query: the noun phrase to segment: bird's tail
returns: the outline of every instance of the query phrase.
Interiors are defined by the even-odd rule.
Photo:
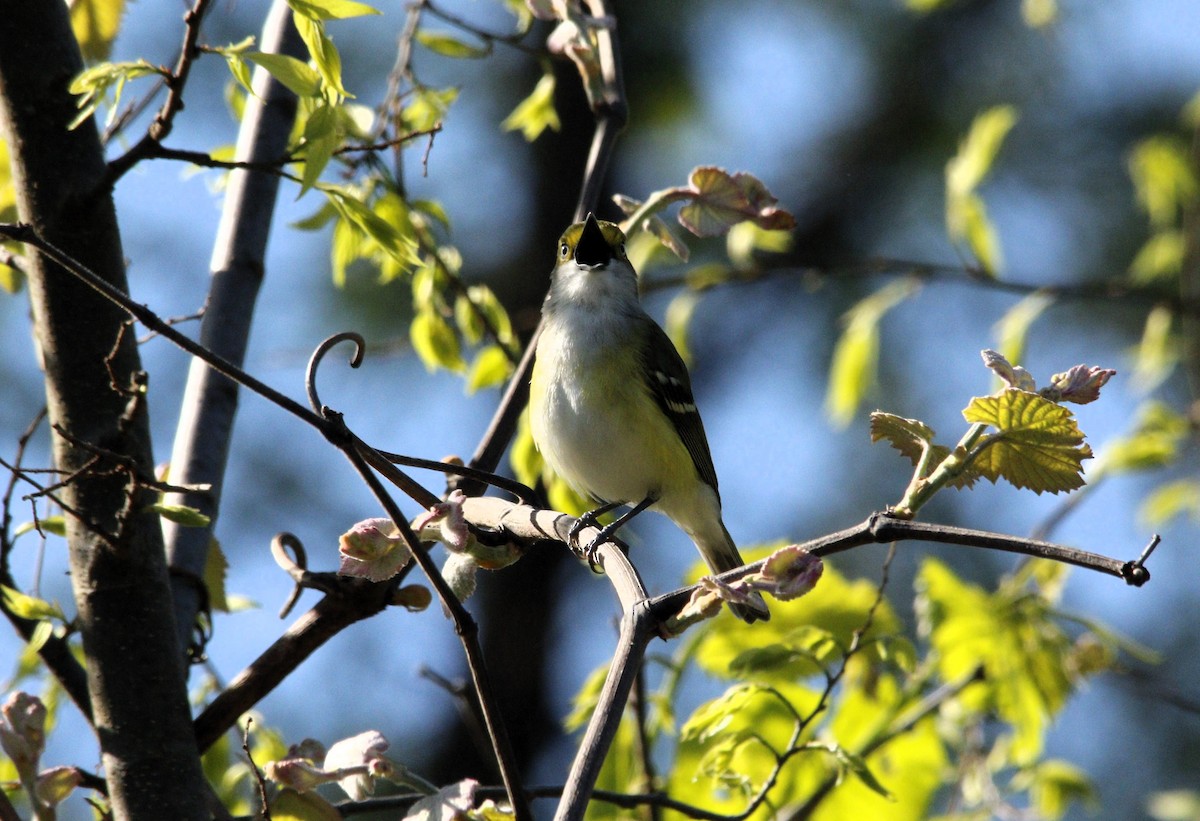
[[[707,534],[697,533],[690,534],[707,563],[714,573],[721,573],[743,566],[744,562],[732,538],[721,522],[720,531]],[[730,603],[730,608],[737,617],[747,623],[752,623],[758,620],[770,620],[770,613],[764,600],[758,592],[752,592],[749,601],[745,603]]]

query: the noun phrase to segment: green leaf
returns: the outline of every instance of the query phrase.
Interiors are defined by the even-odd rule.
[[[503,349],[496,345],[489,345],[480,350],[476,356],[468,372],[466,380],[466,389],[468,393],[474,393],[479,390],[499,386],[505,384],[513,369],[512,363]]]
[[[572,700],[572,710],[563,720],[564,729],[568,734],[584,727],[590,720],[598,703],[600,693],[609,669],[609,664],[605,663],[595,669],[589,674],[580,690]]]
[[[422,45],[437,54],[451,58],[468,59],[476,59],[488,56],[492,51],[491,47],[470,44],[448,33],[442,32],[432,32],[421,28],[416,34],[416,40]]]
[[[91,62],[105,60],[110,56],[112,44],[118,33],[125,7],[125,0],[76,0],[69,5],[71,25],[85,60]]]
[[[1148,814],[1156,821],[1200,821],[1200,790],[1177,789],[1151,793],[1146,802]]]
[[[323,24],[320,19],[306,16],[296,11],[293,15],[293,20],[298,31],[308,50],[323,83],[323,90],[332,102],[340,102],[340,98],[354,97],[342,86],[340,54],[331,39],[326,35]]]
[[[196,508],[184,505],[170,505],[162,503],[157,503],[146,506],[146,512],[156,513],[168,520],[185,527],[208,527],[212,521],[210,517],[202,513]]]
[[[945,175],[947,231],[952,243],[966,242],[972,254],[986,273],[993,276],[1001,267],[999,245],[983,201],[975,192],[990,171],[996,156],[1005,138],[1017,120],[1016,110],[1010,105],[992,107],[976,116],[957,153],[947,164]]]
[[[826,562],[820,583],[804,596],[787,602],[772,602],[772,619],[747,632],[743,623],[732,617],[719,617],[706,624],[706,630],[695,649],[695,662],[711,676],[723,679],[736,678],[734,663],[755,667],[755,681],[778,686],[812,675],[820,675],[827,664],[844,652],[856,630],[861,629],[878,593],[875,583],[864,579],[850,581]],[[900,621],[885,600],[879,606],[864,639],[899,633]],[[774,649],[762,656],[746,655],[749,651],[774,647],[786,647],[794,654],[778,667],[768,664]],[[742,551],[748,562],[764,557],[782,545]],[[703,562],[697,562],[684,580],[690,583],[711,572]],[[873,641],[867,641],[859,657],[877,661],[879,655]]]
[[[301,97],[312,97],[320,94],[321,84],[321,75],[306,63],[287,55],[262,52],[251,52],[244,55],[246,59],[260,66],[291,91]]]
[[[16,528],[13,535],[14,539],[26,533],[41,529],[41,533],[66,537],[66,526],[65,517],[60,514],[39,519],[35,522],[31,521],[23,523]]]
[[[845,327],[834,348],[825,405],[831,421],[840,428],[849,424],[874,382],[879,346],[879,323],[887,312],[916,292],[918,285],[913,280],[897,280],[861,300],[844,315],[842,321]]]
[[[65,624],[68,620],[58,604],[30,596],[8,586],[0,585],[0,597],[3,601],[5,609],[17,616],[26,619],[32,620],[53,619]]]
[[[504,346],[512,343],[514,339],[511,322],[507,312],[494,293],[487,285],[471,285],[465,294],[460,294],[455,301],[455,319],[459,329],[470,344],[477,344],[487,336],[494,335],[494,340]]]
[[[1133,431],[1128,435],[1106,443],[1092,472],[1096,476],[1109,473],[1123,473],[1156,469],[1172,464],[1178,457],[1182,446],[1186,443],[1191,427],[1188,418],[1163,402],[1149,401],[1139,408]]]
[[[531,488],[543,479],[544,461],[533,440],[529,424],[528,409],[521,413],[509,453],[509,462],[517,479]],[[563,509],[555,506],[555,509]]]
[[[751,701],[760,697],[764,692],[764,688],[753,684],[740,684],[732,687],[719,697],[703,704],[691,715],[680,730],[680,739],[685,741],[694,740],[702,742],[710,740],[725,730],[737,715],[747,707]]]
[[[935,431],[918,420],[909,419],[888,413],[877,411],[870,414],[870,433],[873,443],[886,439],[891,445],[916,463],[928,447],[934,444]]]
[[[834,746],[833,752],[838,762],[852,773],[870,790],[883,798],[892,799],[892,794],[878,779],[871,771],[865,759],[839,746]]]
[[[1151,236],[1137,253],[1129,266],[1129,275],[1132,282],[1141,285],[1172,282],[1177,278],[1181,270],[1186,249],[1186,239],[1183,233],[1176,229],[1162,229]]]
[[[750,648],[738,654],[730,663],[730,672],[736,677],[757,679],[778,677],[797,678],[810,674],[815,670],[827,671],[830,661],[841,657],[841,649],[832,633],[814,625],[807,625],[788,634],[783,642]]]
[[[985,679],[965,690],[960,698],[961,709],[971,714],[993,711],[1014,729],[1010,762],[1018,766],[1032,762],[1041,753],[1045,731],[1074,689],[1078,672],[1072,660],[1073,639],[1055,622],[1053,605],[1036,592],[1010,585],[993,594],[956,576],[945,564],[933,559],[925,559],[915,581],[920,634],[929,637],[940,678],[949,682],[961,682],[982,666]]]
[[[1146,139],[1137,144],[1130,155],[1129,170],[1135,189],[1137,201],[1146,213],[1154,227],[1159,229],[1174,226],[1183,210],[1193,203],[1200,192],[1200,184],[1191,165],[1189,143],[1176,136],[1158,135]]]
[[[23,275],[20,271],[0,262],[0,289],[11,295],[18,293],[23,286],[25,280]]]
[[[31,634],[26,648],[33,653],[38,653],[54,635],[54,623],[47,618],[37,622]]]
[[[341,821],[342,814],[328,801],[314,792],[299,793],[288,786],[278,792],[269,802],[271,821]]]
[[[560,130],[561,124],[554,103],[556,81],[552,72],[546,71],[529,96],[520,102],[501,124],[501,128],[506,131],[520,130],[524,138],[530,142],[535,140],[548,128],[556,132]]]
[[[421,262],[415,252],[416,244],[412,239],[401,234],[394,224],[380,217],[360,197],[359,193],[352,188],[319,183],[315,187],[324,193],[341,218],[354,227],[376,244],[381,251],[405,268]]]
[[[930,450],[920,478],[927,478],[938,465],[951,455],[950,448],[934,443],[934,431],[922,422],[875,410],[870,416],[870,434],[873,442],[885,440],[894,448],[909,459],[915,467],[920,463],[926,447]],[[947,484],[960,489],[972,487],[979,477],[977,472],[969,467]]]
[[[1031,28],[1038,29],[1047,28],[1058,20],[1059,13],[1058,0],[1022,0],[1021,10],[1023,21]]]
[[[218,540],[214,537],[210,538],[203,575],[203,582],[207,591],[210,610],[220,612],[230,612],[230,606],[226,596],[226,576],[229,565]]]
[[[457,88],[434,89],[422,87],[414,92],[412,101],[402,110],[402,118],[406,127],[413,131],[428,131],[440,125],[448,112],[450,106],[457,98],[459,92]]]
[[[1083,770],[1063,760],[1053,759],[1038,763],[1027,776],[1033,805],[1037,809],[1039,817],[1054,821],[1063,817],[1073,804],[1082,803],[1093,812],[1099,808],[1099,797],[1095,786]],[[1019,779],[1018,786],[1025,779]]]
[[[380,11],[369,5],[351,0],[288,0],[289,7],[296,13],[314,20],[343,19],[369,15],[381,15]]]
[[[995,395],[973,398],[963,414],[968,422],[983,424],[996,428],[997,432],[984,438],[971,465],[993,483],[1002,478],[1019,488],[1028,488],[1039,494],[1044,491],[1055,493],[1072,490],[1083,486],[1082,461],[1093,456],[1069,409],[1029,392],[1015,389],[1007,389]]]
[[[1193,479],[1182,479],[1162,484],[1154,489],[1143,499],[1139,511],[1139,519],[1148,527],[1161,527],[1177,516],[1186,515],[1194,521],[1200,520],[1200,482]]]
[[[419,313],[414,317],[410,329],[410,338],[414,349],[426,367],[431,372],[441,368],[453,371],[463,371],[466,366],[462,358],[458,337],[448,323],[436,312],[427,310]]]
[[[1149,393],[1163,383],[1178,364],[1180,357],[1180,345],[1177,337],[1172,331],[1174,323],[1174,312],[1169,306],[1157,305],[1147,314],[1142,336],[1136,349],[1132,381],[1140,392]]]
[[[688,330],[696,308],[700,300],[700,294],[693,290],[685,290],[679,292],[668,305],[664,319],[664,328],[685,363],[690,365],[692,360],[689,342]]]
[[[997,236],[993,225],[988,217],[986,207],[982,199],[977,196],[971,195],[966,198],[965,209],[965,233],[968,246],[985,273],[995,276],[1002,266],[1002,259]]]
[[[1004,314],[994,327],[998,340],[997,348],[1010,363],[1023,361],[1026,338],[1030,327],[1055,300],[1051,294],[1039,291],[1028,295],[1017,302]]]
[[[946,169],[946,191],[959,196],[974,191],[988,175],[1005,138],[1018,119],[1016,109],[1010,105],[1001,105],[987,109],[975,117],[967,134],[961,142],[957,153],[948,163]]]
[[[315,185],[324,169],[342,140],[336,108],[323,102],[309,114],[304,127],[304,165],[299,196],[301,196]]]
[[[115,116],[125,84],[132,80],[155,74],[164,74],[164,70],[151,64],[143,59],[131,62],[105,63],[86,69],[74,78],[68,88],[69,92],[80,97],[77,104],[81,112],[67,125],[70,130],[76,128],[94,114],[101,103],[111,96],[109,121]]]
[[[752,222],[742,222],[732,227],[726,238],[726,250],[730,260],[740,267],[751,267],[754,263],[755,252],[784,253],[791,249],[793,242],[792,231],[764,229]]]

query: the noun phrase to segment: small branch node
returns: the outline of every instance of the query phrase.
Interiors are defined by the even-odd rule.
[[[1155,533],[1136,561],[1127,562],[1121,566],[1120,574],[1127,584],[1137,587],[1144,585],[1150,578],[1150,571],[1143,565],[1161,542],[1161,536]]]

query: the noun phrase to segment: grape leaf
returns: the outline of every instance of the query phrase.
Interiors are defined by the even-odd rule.
[[[986,424],[998,431],[989,436],[972,466],[993,483],[1002,478],[1019,488],[1028,488],[1039,494],[1044,491],[1055,493],[1077,489],[1083,485],[1082,460],[1092,457],[1091,449],[1087,446],[1070,410],[1027,391],[1008,389],[994,395],[974,398],[962,413],[968,422]]]
[[[915,467],[922,457],[922,441],[930,444],[931,456],[921,478],[925,478],[952,453],[948,447],[933,443],[934,431],[919,420],[909,419],[881,411],[874,411],[870,417],[870,432],[873,443],[884,439],[902,454],[910,459]],[[969,465],[960,475],[947,484],[951,487],[959,489],[972,487],[981,475]]]

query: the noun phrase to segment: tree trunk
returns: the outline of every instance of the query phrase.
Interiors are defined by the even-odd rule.
[[[126,316],[59,266],[31,251],[28,272],[32,314],[44,371],[55,464],[66,484],[53,493],[66,512],[70,567],[97,734],[114,814],[121,819],[206,819],[204,783],[191,727],[185,682],[179,664],[159,518],[143,511],[156,495],[138,480],[152,475],[153,464],[139,358],[133,333],[122,332]],[[0,0],[0,112],[10,149],[20,217],[46,239],[119,288],[126,289],[123,256],[111,195],[98,189],[106,168],[93,121],[71,132],[66,127],[77,111],[67,85],[83,66],[64,3],[47,0]]]

